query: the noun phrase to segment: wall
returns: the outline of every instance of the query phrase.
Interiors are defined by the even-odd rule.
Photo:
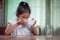
[[[60,28],[60,0],[52,0],[51,7],[51,24],[54,29],[54,35],[60,35],[60,30],[59,32]]]
[[[5,18],[4,7],[4,0],[0,0],[0,27],[4,27],[5,25]]]

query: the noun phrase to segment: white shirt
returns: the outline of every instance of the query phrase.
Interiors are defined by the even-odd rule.
[[[23,25],[19,25],[11,34],[12,36],[23,35],[31,35],[31,33],[29,27],[30,29],[33,24],[31,23],[32,21],[28,23],[28,27],[23,27]],[[17,21],[17,19],[12,19],[8,21],[11,25],[14,25]]]

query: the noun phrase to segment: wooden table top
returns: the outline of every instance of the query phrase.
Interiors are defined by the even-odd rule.
[[[10,36],[0,35],[0,40],[60,40],[60,36],[53,36],[49,37],[44,35],[36,36]]]

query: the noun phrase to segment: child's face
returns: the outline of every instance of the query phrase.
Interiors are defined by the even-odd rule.
[[[26,20],[28,20],[28,19],[30,15],[28,12],[26,12],[18,16],[18,18],[22,18]]]

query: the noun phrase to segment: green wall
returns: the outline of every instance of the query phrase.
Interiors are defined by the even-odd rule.
[[[60,35],[60,0],[52,0],[51,5],[51,24],[54,29],[54,35]]]

